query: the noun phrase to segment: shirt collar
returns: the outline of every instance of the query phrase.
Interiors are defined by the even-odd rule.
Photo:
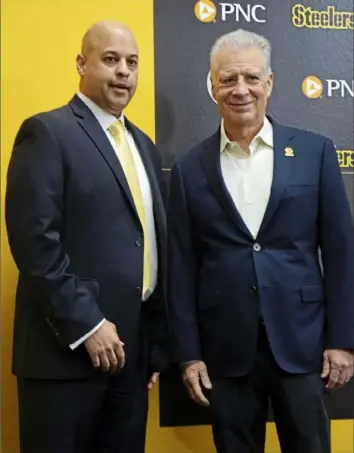
[[[113,115],[109,113],[104,110],[89,98],[80,92],[78,92],[77,95],[85,104],[91,111],[104,130],[107,131],[112,124],[117,121],[117,118]],[[118,119],[122,122],[123,126],[125,127],[125,122],[123,112]]]
[[[273,129],[272,125],[267,117],[265,116],[262,128],[252,141],[253,144],[260,139],[268,146],[273,148]],[[236,143],[230,141],[226,134],[224,126],[224,122],[222,119],[221,126],[220,152],[221,154],[225,150],[226,146],[230,143]]]

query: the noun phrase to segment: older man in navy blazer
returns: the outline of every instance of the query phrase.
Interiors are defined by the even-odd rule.
[[[105,21],[92,26],[84,36],[81,51],[77,58],[77,68],[80,78],[80,90],[66,106],[36,115],[24,121],[16,138],[9,168],[6,202],[6,217],[10,247],[20,272],[16,304],[14,333],[13,370],[18,378],[21,453],[144,453],[148,392],[167,361],[166,341],[168,332],[164,302],[164,281],[166,242],[166,223],[161,192],[162,175],[160,157],[151,140],[125,117],[123,111],[135,93],[138,76],[139,58],[137,46],[132,32],[119,22]]]
[[[264,113],[272,88],[269,41],[256,34],[240,30],[221,37],[211,51],[211,73],[212,91],[222,118],[221,126],[216,133],[176,160],[172,170],[169,213],[170,241],[169,299],[174,358],[181,366],[183,380],[192,399],[201,404],[211,406],[214,438],[218,453],[258,453],[264,451],[266,417],[270,398],[283,453],[330,453],[329,425],[323,399],[325,390],[345,385],[353,375],[354,321],[354,255],[352,219],[333,143],[324,136],[280,125]]]

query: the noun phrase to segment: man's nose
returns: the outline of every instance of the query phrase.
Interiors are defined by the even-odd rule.
[[[249,93],[249,89],[248,86],[243,79],[241,79],[237,81],[233,87],[232,91],[232,95],[237,96],[244,96],[248,94]]]
[[[129,76],[130,73],[129,68],[125,59],[121,58],[117,66],[116,71],[117,75],[126,77]]]

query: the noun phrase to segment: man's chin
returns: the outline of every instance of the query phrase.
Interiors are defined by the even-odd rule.
[[[108,106],[109,112],[110,113],[116,116],[121,114],[122,112],[129,103],[130,99],[129,97],[124,97],[126,98],[122,98],[116,99],[118,98],[111,99]]]
[[[256,122],[255,116],[253,112],[233,112],[233,113],[230,118],[233,123],[242,126],[250,125]]]

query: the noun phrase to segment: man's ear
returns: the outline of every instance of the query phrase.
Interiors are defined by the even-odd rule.
[[[216,86],[214,82],[214,78],[212,77],[211,72],[209,76],[211,87],[211,92],[214,99],[215,99],[216,91],[217,91]]]
[[[268,77],[267,84],[268,90],[267,97],[269,98],[272,92],[273,87],[273,83],[274,77],[272,72]]]
[[[80,76],[83,76],[85,71],[84,72],[85,62],[86,62],[85,58],[82,54],[78,54],[76,58],[76,63],[77,71]]]

